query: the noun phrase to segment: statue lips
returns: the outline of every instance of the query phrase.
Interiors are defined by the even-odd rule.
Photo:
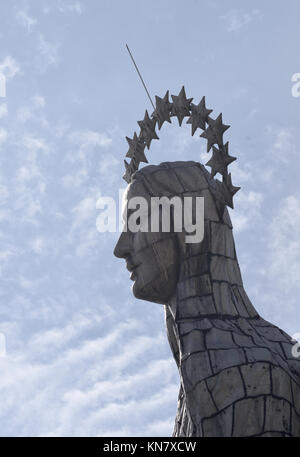
[[[137,265],[133,265],[127,257],[126,262],[126,268],[127,268],[130,273],[131,271],[130,279],[134,280],[136,276],[135,271],[134,271],[140,264],[140,263]]]

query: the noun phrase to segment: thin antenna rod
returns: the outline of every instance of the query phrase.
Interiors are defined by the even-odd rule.
[[[140,73],[136,64],[133,57],[127,44],[126,45],[127,49],[134,64],[140,78],[144,87],[149,98],[154,110],[155,110],[155,107],[150,96],[145,84]]]

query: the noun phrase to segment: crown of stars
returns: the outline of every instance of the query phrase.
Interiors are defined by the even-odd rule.
[[[198,105],[192,103],[193,98],[187,98],[183,85],[178,95],[179,96],[171,95],[173,102],[169,102],[169,92],[168,90],[163,98],[156,96],[156,107],[150,117],[146,109],[145,115],[143,120],[137,121],[140,128],[139,137],[135,131],[133,138],[126,137],[129,147],[126,156],[132,160],[128,163],[125,159],[125,173],[122,178],[128,183],[131,183],[132,176],[138,169],[140,162],[149,163],[144,152],[146,145],[149,150],[152,139],[159,139],[155,130],[157,123],[159,131],[165,121],[171,124],[171,116],[176,116],[180,127],[185,116],[188,116],[187,124],[191,124],[191,131],[192,137],[198,128],[204,130],[200,137],[207,139],[207,149],[208,153],[212,149],[212,158],[205,164],[211,168],[211,176],[213,179],[218,172],[223,176],[223,181],[216,180],[218,186],[222,195],[220,211],[222,215],[225,206],[221,205],[226,205],[233,208],[233,197],[240,188],[232,185],[231,174],[227,171],[228,166],[237,159],[229,155],[228,150],[229,145],[227,141],[224,146],[223,139],[223,135],[230,126],[223,123],[222,116],[222,112],[215,120],[210,117],[212,110],[206,108],[205,97],[202,98]]]

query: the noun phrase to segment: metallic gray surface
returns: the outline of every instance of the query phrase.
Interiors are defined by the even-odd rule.
[[[174,436],[300,436],[300,360],[294,357],[291,350],[294,343],[285,332],[260,317],[245,292],[236,254],[231,222],[227,209],[224,205],[224,188],[221,183],[213,179],[203,166],[195,162],[167,162],[157,166],[149,165],[134,174],[129,184],[127,197],[140,196],[150,199],[151,196],[176,195],[182,197],[192,195],[204,197],[205,232],[203,242],[196,244],[184,243],[184,233],[169,233],[123,232],[115,248],[115,256],[126,259],[128,269],[132,271],[133,291],[135,297],[164,305],[168,340],[180,374],[180,386]],[[230,190],[231,182],[229,174],[228,184]]]

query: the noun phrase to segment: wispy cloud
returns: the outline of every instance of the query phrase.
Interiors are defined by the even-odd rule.
[[[271,260],[269,266],[269,270],[273,276],[276,276],[276,280],[286,287],[292,287],[299,288],[300,280],[300,247],[299,243],[300,235],[300,199],[299,195],[291,195],[282,199],[279,203],[277,211],[270,224],[269,231],[269,244]]]
[[[251,231],[253,228],[253,221],[256,220],[257,221],[260,215],[260,210],[263,199],[262,193],[253,191],[246,193],[241,190],[235,195],[235,210],[231,213],[231,217],[233,224],[235,232],[240,232],[246,230],[248,227]]]
[[[289,158],[291,153],[295,153],[296,149],[295,144],[295,135],[291,127],[286,127],[276,128],[270,125],[268,125],[266,129],[267,133],[273,138],[272,153],[273,155],[276,154],[276,158],[285,164],[289,163]]]
[[[31,241],[30,245],[32,249],[35,254],[41,254],[45,249],[45,241],[43,238],[39,237],[37,238],[36,238],[32,241]]]
[[[146,435],[156,430],[156,435],[170,434],[175,413],[178,390],[175,366],[173,360],[160,358],[147,358],[148,362],[133,373],[127,370],[139,357],[145,357],[159,349],[167,337],[160,335],[147,336],[138,334],[140,324],[136,319],[117,324],[113,331],[105,332],[101,317],[83,312],[74,315],[66,326],[54,328],[42,333],[33,335],[26,346],[25,352],[8,352],[8,356],[1,361],[4,374],[0,381],[0,391],[4,399],[0,415],[4,415],[8,419],[0,434],[9,435],[17,431],[18,435],[31,435],[33,430],[38,428],[38,434],[44,436],[115,436],[119,434]],[[97,328],[104,330],[104,336],[96,338],[92,336]],[[140,422],[144,425],[137,433],[136,424]],[[51,356],[42,362],[45,351]],[[15,401],[23,407],[15,409]],[[39,413],[38,421],[35,412],[38,407]],[[159,430],[159,424],[164,425],[163,429]],[[67,347],[71,341],[73,349]],[[127,341],[124,345],[124,336]]]
[[[20,72],[20,66],[12,56],[6,56],[2,61],[0,64],[0,73],[1,73],[5,76],[7,80],[14,78],[16,74]]]
[[[79,146],[84,150],[89,147],[94,147],[96,146],[103,147],[107,146],[111,144],[112,140],[106,133],[102,133],[90,130],[83,130],[81,131],[75,131],[69,134],[69,140],[73,143]]]
[[[78,1],[68,2],[70,1],[62,0],[56,0],[56,2],[53,0],[50,6],[50,4],[44,7],[43,10],[44,14],[50,14],[52,10],[53,11],[57,11],[61,13],[74,13],[78,15],[79,16],[83,13],[84,9],[82,2]]]
[[[17,10],[16,16],[18,24],[27,29],[28,32],[31,32],[31,28],[37,23],[37,20],[29,15],[27,11],[25,10],[19,10],[18,12]]]
[[[50,66],[56,66],[59,62],[59,55],[58,51],[61,43],[47,41],[43,34],[39,32],[38,38],[37,51],[38,49],[37,63],[38,69],[42,72],[46,71]]]
[[[40,95],[36,95],[32,97],[25,105],[21,106],[17,109],[17,120],[23,123],[29,121],[34,121],[43,127],[47,127],[48,123],[46,119],[42,110],[45,106],[45,98]]]
[[[136,120],[142,117],[143,96],[130,96],[127,89],[132,76],[130,64],[124,66],[118,55],[125,28],[134,25],[134,6],[121,2],[117,10],[103,8],[102,2],[77,0],[45,0],[41,1],[1,2],[1,43],[0,70],[6,77],[8,93],[0,101],[0,241],[1,309],[0,332],[6,336],[7,356],[0,359],[0,435],[7,435],[168,436],[172,433],[180,378],[166,338],[162,306],[136,300],[131,293],[131,283],[123,262],[114,258],[113,251],[118,233],[99,234],[96,227],[97,211],[96,202],[100,195],[117,196],[118,187],[123,187],[123,159],[128,148],[124,135],[132,136]],[[186,61],[173,82],[180,91],[184,68],[191,68],[195,77],[193,93],[186,88],[188,98],[193,95],[195,104],[206,93],[208,108],[226,109],[225,123],[236,129],[231,140],[231,128],[223,137],[232,144],[231,155],[239,157],[230,167],[234,184],[243,188],[236,196],[232,219],[241,269],[248,272],[244,279],[255,297],[254,303],[285,329],[297,327],[299,285],[298,214],[299,210],[298,167],[299,134],[293,118],[298,102],[290,96],[289,76],[285,86],[280,72],[272,71],[272,85],[286,90],[287,98],[280,98],[280,119],[278,115],[278,97],[269,89],[261,96],[259,79],[262,74],[264,56],[269,54],[268,36],[283,22],[280,8],[265,5],[245,7],[239,4],[232,11],[220,2],[201,2],[201,11],[206,20],[201,32],[210,39],[199,44],[198,4],[177,3],[175,8],[162,8],[159,22],[180,28],[183,16],[189,15],[189,47],[179,38],[168,45],[171,66],[177,66],[176,56]],[[170,126],[166,122],[146,154],[150,164],[171,160],[194,160],[206,163],[210,156],[199,131],[191,138],[191,126],[184,122],[180,129],[175,117]],[[291,44],[288,34],[282,34],[276,42],[277,63],[293,69],[297,42]],[[157,86],[157,67],[149,65],[144,74]],[[165,44],[169,27],[157,27],[157,40]],[[166,48],[156,46],[155,62],[165,62]],[[157,22],[154,10],[149,10],[142,28]],[[291,30],[297,29],[296,15],[287,20]],[[217,65],[221,69],[223,85],[211,68]],[[233,42],[233,37],[246,31],[247,39]],[[160,94],[164,95],[166,89],[162,72]],[[178,91],[170,86],[170,95]],[[109,38],[102,46],[101,37]]]
[[[6,103],[2,103],[1,105],[0,103],[0,119],[1,119],[7,116],[8,112],[7,104]]]
[[[81,15],[83,11],[83,7],[81,2],[77,1],[68,3],[69,2],[66,2],[60,1],[58,5],[58,10],[63,13],[69,12],[74,13],[78,14],[76,15]]]
[[[6,129],[2,128],[0,128],[0,147],[6,142],[8,135],[8,133]]]
[[[72,211],[75,215],[73,222],[73,226],[75,227],[85,222],[86,220],[91,218],[91,216],[95,215],[96,209],[96,201],[94,198],[90,197],[86,197],[77,204],[72,210]]]
[[[261,11],[256,9],[245,13],[240,10],[236,9],[232,9],[225,14],[220,17],[224,23],[227,31],[230,32],[236,32],[240,30],[255,20],[261,18]]]

